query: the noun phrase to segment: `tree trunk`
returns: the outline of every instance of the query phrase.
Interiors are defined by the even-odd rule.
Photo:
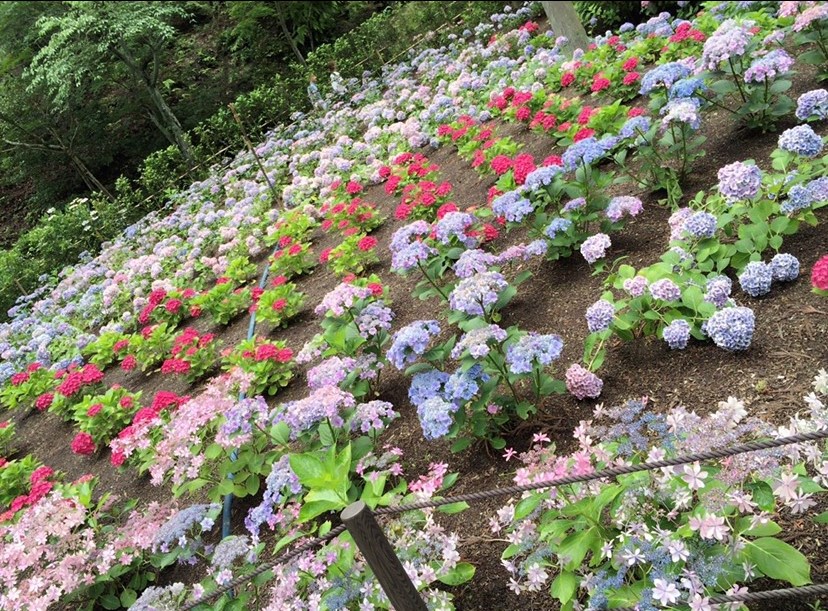
[[[550,26],[556,37],[563,36],[569,40],[565,48],[567,54],[571,56],[573,51],[579,47],[586,52],[590,40],[571,1],[542,1],[541,3],[547,16]]]
[[[306,61],[297,46],[287,27],[282,11],[277,9],[278,20],[281,28],[289,44],[291,49],[299,60],[302,65],[306,65]]]

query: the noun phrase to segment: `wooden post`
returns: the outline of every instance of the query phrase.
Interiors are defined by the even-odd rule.
[[[569,42],[566,48],[567,53],[570,57],[575,48],[580,48],[586,52],[590,40],[571,1],[541,1],[542,5],[555,36],[565,36]]]
[[[272,196],[274,205],[278,200],[278,195],[274,186],[264,167],[260,158],[256,152],[252,143],[249,139],[241,119],[233,103],[228,104],[228,105],[240,130],[243,139],[249,151],[254,158],[258,165],[268,186]]]
[[[341,518],[362,554],[373,571],[382,588],[396,611],[426,611],[427,607],[419,593],[409,578],[396,554],[370,510],[363,501],[357,501],[348,506],[341,514]]]

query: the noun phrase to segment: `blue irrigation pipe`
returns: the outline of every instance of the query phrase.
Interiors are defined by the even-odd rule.
[[[234,494],[231,492],[224,496],[223,502],[222,525],[222,539],[231,535],[231,516]],[[251,314],[248,329],[247,340],[253,339],[255,333],[257,318],[255,309]],[[270,264],[265,267],[258,284],[259,288],[264,289],[269,277]],[[238,456],[238,451],[234,449],[231,455],[231,461],[235,461]],[[239,397],[239,401],[246,399],[246,393],[240,392]],[[232,481],[234,478],[234,473],[228,473],[227,479]],[[268,260],[269,262],[276,253],[279,247],[276,247]]]

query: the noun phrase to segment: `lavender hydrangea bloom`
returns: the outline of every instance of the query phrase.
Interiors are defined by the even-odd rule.
[[[250,533],[254,543],[258,542],[260,529],[263,524],[272,524],[275,518],[274,509],[278,510],[284,503],[288,496],[297,494],[302,491],[302,485],[290,466],[289,455],[285,454],[277,461],[272,464],[271,471],[265,482],[266,486],[261,504],[250,509],[245,519],[245,527]]]
[[[529,191],[534,191],[549,185],[554,181],[555,177],[562,173],[563,169],[559,166],[550,165],[540,167],[529,173],[526,177],[524,184],[525,189]]]
[[[784,214],[789,215],[810,207],[814,202],[811,192],[806,186],[800,185],[794,185],[788,192],[786,200],[780,205],[780,211]]]
[[[341,358],[336,355],[326,359],[316,366],[308,370],[307,375],[307,381],[308,387],[312,390],[317,390],[326,386],[338,386],[348,375],[354,366],[354,359],[347,357]]]
[[[438,439],[448,434],[453,421],[452,415],[460,408],[455,403],[449,402],[440,397],[432,397],[418,406],[417,411],[421,426],[425,439],[430,440]]]
[[[390,246],[392,254],[392,269],[399,271],[407,271],[414,268],[422,261],[426,260],[437,251],[418,238],[430,234],[432,228],[426,221],[416,221],[399,229],[393,234]]]
[[[699,111],[700,104],[698,100],[694,98],[678,98],[669,101],[659,112],[663,115],[662,124],[662,128],[668,128],[672,122],[688,125],[692,130],[698,130],[701,122]]]
[[[681,318],[673,321],[665,327],[662,332],[662,337],[671,349],[685,349],[689,341],[691,328],[689,323]]]
[[[496,324],[491,324],[486,326],[474,329],[464,334],[452,350],[451,357],[458,360],[467,349],[472,358],[478,359],[486,357],[490,353],[489,341],[493,340],[497,342],[503,342],[507,337],[507,332]]]
[[[547,366],[559,358],[563,349],[563,341],[560,336],[552,334],[542,335],[530,333],[521,337],[517,342],[510,345],[507,349],[506,360],[511,373],[518,375],[533,372],[534,361],[543,366]]]
[[[445,384],[444,391],[445,399],[453,402],[458,405],[462,405],[472,399],[478,393],[480,386],[480,382],[484,383],[489,380],[489,376],[483,370],[482,365],[476,364],[467,370],[457,369],[448,379]]]
[[[645,74],[641,81],[641,85],[640,94],[645,95],[649,94],[657,88],[662,87],[668,89],[676,82],[689,76],[691,72],[690,68],[679,62],[670,62],[657,66]]]
[[[653,298],[669,302],[678,301],[681,297],[681,290],[673,281],[667,278],[663,278],[649,285],[649,290],[650,294]]]
[[[382,302],[377,301],[368,304],[357,316],[355,320],[360,336],[367,340],[375,336],[381,331],[390,329],[394,316],[394,312]]]
[[[475,274],[487,271],[490,266],[496,263],[497,256],[479,249],[466,250],[462,253],[453,267],[455,274],[460,278],[468,278]]]
[[[546,254],[548,250],[548,245],[546,240],[541,239],[537,239],[527,244],[525,249],[527,256],[542,256]]]
[[[452,309],[473,316],[483,316],[486,309],[497,301],[499,295],[508,285],[503,275],[498,272],[482,272],[460,281],[449,296],[449,304]]]
[[[568,213],[582,208],[586,205],[586,201],[584,197],[580,197],[571,200],[564,205],[561,211],[563,213]]]
[[[651,120],[645,116],[637,116],[631,118],[626,121],[620,130],[618,135],[622,138],[630,138],[639,137],[643,134],[647,134],[651,126]]]
[[[773,273],[771,267],[763,262],[759,261],[751,261],[744,269],[742,273],[738,276],[740,287],[744,292],[752,297],[758,297],[766,294],[770,292],[773,278]]]
[[[704,300],[713,304],[718,308],[723,308],[728,302],[732,288],[732,281],[726,276],[717,276],[708,280],[706,284],[706,292],[704,296]]]
[[[492,203],[492,210],[495,215],[504,217],[508,222],[519,222],[534,211],[534,207],[531,202],[517,191],[510,191],[495,199]]]
[[[443,244],[449,244],[452,237],[456,238],[468,248],[473,248],[477,243],[477,239],[466,234],[467,229],[475,224],[475,217],[471,214],[463,212],[455,211],[448,213],[440,220],[436,224],[434,228],[434,234],[436,239]]]
[[[600,299],[590,306],[588,308],[585,316],[587,321],[589,332],[595,332],[602,331],[609,328],[615,313],[615,308],[613,304],[604,299]]]
[[[598,233],[586,239],[582,244],[579,250],[589,264],[592,264],[606,255],[606,251],[611,245],[611,241],[608,235],[602,233]]]
[[[605,212],[607,218],[614,222],[618,222],[626,214],[635,217],[643,210],[643,204],[639,198],[631,196],[618,196],[612,198],[609,203]]]
[[[828,176],[822,176],[824,177],[817,178],[810,181],[806,184],[806,188],[811,197],[813,203],[818,203],[828,201]]]
[[[440,326],[436,320],[426,320],[422,321],[416,321],[402,328],[394,334],[392,344],[387,353],[388,360],[396,367],[401,370],[406,366],[414,361],[427,350],[431,338],[440,333]]]
[[[717,346],[729,351],[743,351],[750,347],[755,327],[755,316],[753,311],[746,307],[733,307],[720,310],[713,314],[710,319],[703,324],[702,331],[712,339]]]
[[[210,563],[213,568],[221,570],[230,568],[236,559],[247,555],[251,550],[249,540],[247,536],[230,535],[221,540],[216,546],[211,557]]]
[[[572,225],[571,220],[556,216],[544,230],[544,234],[551,239],[555,239],[558,234],[567,232]]]
[[[684,208],[680,208],[669,216],[668,223],[671,230],[670,240],[677,240],[682,239],[684,232],[684,226],[686,222],[694,213],[692,209],[686,207]]]
[[[771,80],[779,75],[789,71],[794,64],[794,60],[784,49],[774,49],[765,55],[754,60],[744,74],[744,80],[747,82],[762,83]]]
[[[717,217],[711,213],[699,211],[688,218],[684,224],[684,231],[695,239],[711,238],[715,235],[717,227]]]
[[[717,71],[721,63],[744,55],[749,44],[751,35],[748,29],[753,26],[752,22],[739,23],[732,19],[728,19],[722,23],[716,31],[705,42],[702,53],[701,64],[702,69]]]
[[[329,312],[336,316],[342,316],[346,310],[353,306],[358,300],[366,298],[371,295],[371,290],[366,287],[361,287],[348,283],[342,282],[334,289],[325,295],[319,305],[315,308],[314,312],[320,316],[324,316]]]
[[[802,94],[797,101],[797,108],[795,114],[797,118],[804,121],[817,120],[823,120],[828,118],[828,91],[824,89],[815,89]]]
[[[572,171],[581,165],[590,166],[596,161],[602,158],[606,154],[607,150],[604,146],[593,137],[590,137],[575,143],[569,146],[562,156],[563,164],[567,171]]]
[[[728,203],[734,203],[741,200],[747,200],[756,196],[761,186],[762,178],[762,172],[757,166],[746,164],[742,162],[735,162],[722,167],[718,172],[718,190],[725,198]]]
[[[213,515],[221,505],[215,504],[196,504],[181,510],[172,515],[157,531],[153,539],[153,550],[157,552],[168,553],[172,547],[186,547],[187,537],[191,529],[198,525],[205,531],[209,531],[214,523]]]
[[[442,391],[450,375],[435,369],[415,374],[412,378],[408,393],[409,398],[413,405],[418,406],[427,400],[436,396],[442,396]]]
[[[627,291],[632,297],[636,298],[642,296],[645,292],[648,286],[648,280],[642,276],[638,275],[630,279],[626,279],[623,284],[623,289]]]
[[[790,254],[786,253],[778,253],[771,259],[770,266],[772,272],[773,280],[784,282],[790,282],[794,280],[799,276],[800,270],[800,264],[797,258]]]
[[[354,396],[334,386],[324,386],[315,390],[309,395],[303,399],[289,402],[279,407],[274,415],[274,423],[285,422],[290,429],[290,438],[294,440],[317,423],[327,420],[335,427],[341,427],[344,423],[341,410],[355,406]]]
[[[369,402],[358,404],[355,409],[353,420],[351,422],[351,430],[366,433],[383,431],[388,423],[399,417],[399,413],[394,410],[391,403],[377,400],[374,400]]]
[[[690,98],[694,96],[707,91],[708,89],[703,79],[699,77],[688,77],[676,81],[670,88],[668,95],[669,100],[684,98]]]
[[[578,364],[572,364],[567,371],[565,375],[567,390],[580,401],[586,398],[595,398],[599,396],[603,387],[603,381],[596,375]]]
[[[808,158],[813,158],[820,154],[824,145],[821,137],[808,125],[801,125],[786,130],[779,136],[778,145],[780,149]]]

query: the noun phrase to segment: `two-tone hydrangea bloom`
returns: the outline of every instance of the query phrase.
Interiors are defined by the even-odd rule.
[[[815,89],[802,94],[797,101],[797,108],[795,114],[797,118],[803,121],[818,120],[823,120],[828,118],[828,91],[825,89]]]
[[[606,209],[605,214],[611,221],[616,222],[620,221],[624,214],[635,217],[643,210],[643,204],[639,198],[631,196],[616,196],[611,199]]]
[[[775,49],[764,55],[754,60],[744,74],[744,78],[745,82],[762,83],[772,80],[779,75],[788,72],[793,65],[795,60],[783,49]]]
[[[467,278],[477,273],[485,272],[493,265],[497,262],[497,256],[479,249],[470,249],[463,252],[454,265],[453,269],[458,278]]]
[[[694,239],[700,239],[714,237],[717,227],[717,217],[710,213],[703,211],[695,212],[695,213],[686,220],[683,227],[685,232]]]
[[[518,375],[533,372],[534,363],[544,366],[549,365],[560,357],[563,347],[563,341],[559,336],[552,334],[541,335],[529,332],[507,348],[506,357],[507,364],[511,373]]]
[[[440,333],[439,323],[435,320],[423,320],[414,322],[400,329],[394,334],[391,346],[387,352],[387,357],[392,364],[399,369],[403,369],[407,365],[416,361],[418,357],[426,351],[432,338]]]
[[[824,144],[822,138],[808,125],[801,125],[783,131],[778,140],[778,145],[780,149],[808,158],[813,158],[820,154],[823,149]]]
[[[496,324],[490,324],[470,331],[464,334],[452,350],[451,355],[453,359],[459,359],[467,349],[472,358],[478,359],[486,357],[490,351],[489,341],[502,342],[507,338],[507,332]]]
[[[381,301],[377,301],[367,304],[355,318],[355,322],[361,336],[367,340],[375,336],[381,331],[390,329],[394,316],[394,312]]]
[[[392,269],[399,271],[407,271],[416,267],[431,256],[436,253],[435,249],[423,242],[421,238],[430,234],[432,228],[426,221],[415,221],[415,222],[400,228],[393,234],[390,246],[392,254]]]
[[[538,167],[527,175],[523,185],[525,190],[532,191],[548,186],[554,181],[555,177],[562,173],[563,169],[559,166],[551,165]]]
[[[632,297],[636,298],[643,295],[648,287],[649,283],[645,277],[638,275],[634,277],[623,281],[623,289],[629,293]]]
[[[468,229],[474,225],[476,218],[472,214],[456,211],[448,213],[435,224],[433,232],[434,236],[441,244],[449,244],[452,238],[455,238],[462,243],[468,248],[472,248],[476,246],[478,241],[477,238],[467,235]]]
[[[586,239],[581,245],[580,250],[582,255],[589,264],[593,264],[606,255],[606,250],[611,247],[611,241],[608,235],[602,233],[598,233]]]
[[[503,217],[510,222],[519,222],[534,211],[534,205],[518,191],[510,191],[498,197],[492,203],[492,211],[499,217]]]
[[[684,236],[684,225],[686,222],[694,213],[692,209],[685,207],[679,209],[672,213],[668,220],[668,224],[671,231],[670,240],[681,240]]]
[[[565,378],[567,389],[573,396],[580,400],[587,398],[597,398],[601,393],[603,386],[603,381],[595,374],[578,364],[572,364],[566,372]]]
[[[508,285],[503,275],[498,272],[487,271],[476,274],[459,282],[449,296],[449,305],[451,309],[473,316],[483,316],[487,308],[496,302],[500,294]]]
[[[590,306],[588,308],[585,316],[587,321],[589,332],[595,332],[602,331],[609,328],[615,313],[615,308],[612,303],[604,299],[600,299]]]
[[[678,98],[669,101],[661,110],[659,114],[663,115],[662,124],[663,129],[669,128],[672,123],[685,124],[693,130],[698,130],[701,122],[701,117],[699,112],[700,102],[695,98]]]
[[[739,162],[735,162],[722,167],[718,172],[718,190],[725,198],[728,203],[734,203],[741,200],[747,200],[756,196],[761,186],[762,178],[762,172],[757,166]]]
[[[370,288],[357,286],[352,284],[343,282],[325,295],[319,305],[315,308],[314,312],[319,316],[323,316],[330,313],[336,316],[341,316],[359,300],[367,298],[372,294]]]
[[[770,292],[773,279],[773,273],[771,267],[763,262],[759,261],[753,261],[748,263],[738,278],[741,289],[747,294],[753,297],[758,297],[766,294]]]
[[[732,282],[730,278],[726,276],[721,275],[709,279],[706,284],[706,292],[704,296],[704,300],[713,304],[718,308],[722,308],[728,303],[732,289]]]
[[[571,200],[566,203],[561,209],[561,213],[567,213],[582,209],[586,206],[586,201],[584,197],[579,197]]]
[[[702,331],[712,339],[717,346],[729,351],[745,351],[750,346],[755,328],[755,316],[753,311],[746,307],[733,307],[719,310],[702,325]]]
[[[669,302],[677,301],[681,299],[681,288],[668,278],[663,278],[650,284],[649,289],[650,294],[653,298]]]
[[[790,254],[786,253],[777,253],[771,260],[769,265],[772,272],[773,280],[783,282],[790,282],[794,280],[799,276],[800,270],[800,264],[797,258]]]
[[[690,336],[691,328],[690,324],[685,319],[676,319],[663,328],[662,333],[662,337],[671,349],[684,349],[688,344]]]

